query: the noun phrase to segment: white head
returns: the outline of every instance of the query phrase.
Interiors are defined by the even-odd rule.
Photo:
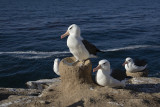
[[[132,63],[133,63],[133,59],[129,57],[128,56],[125,60],[125,62],[121,65],[125,66],[125,64]]]
[[[74,24],[73,24],[69,26],[67,32],[66,30],[66,34],[65,32],[62,36],[61,34],[61,39],[62,39],[67,36],[70,35],[68,36],[80,37],[80,29],[78,25]]]
[[[99,61],[99,65],[95,68],[94,67],[93,72],[98,71],[100,69],[104,70],[105,71],[110,71],[110,62],[108,60],[104,59]]]

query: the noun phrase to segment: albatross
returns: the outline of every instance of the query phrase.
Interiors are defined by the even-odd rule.
[[[96,57],[97,52],[102,52],[97,48],[95,48],[97,47],[81,37],[81,33],[80,28],[78,25],[74,24],[73,24],[69,26],[67,31],[62,36],[61,34],[61,39],[62,39],[67,36],[68,36],[67,43],[67,45],[70,51],[76,59],[77,60],[73,63],[72,64],[72,65],[77,62],[79,61],[83,62],[82,65],[88,58],[92,58]]]
[[[60,75],[59,70],[59,66],[60,60],[61,59],[57,58],[54,60],[53,69],[53,70],[59,77]]]
[[[126,79],[126,73],[122,71],[112,71],[110,68],[110,62],[108,60],[104,59],[99,61],[99,65],[95,68],[94,67],[93,72],[97,71],[96,78],[97,85],[98,84],[102,86],[117,87],[122,86],[120,87],[125,87],[125,81],[126,83],[125,77]]]
[[[125,61],[122,65],[125,67],[126,71],[133,73],[140,71],[143,71],[147,66],[147,62],[144,60],[138,60],[140,59],[133,60],[132,58],[128,57],[125,59]]]

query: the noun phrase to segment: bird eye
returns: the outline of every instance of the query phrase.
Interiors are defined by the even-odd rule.
[[[105,64],[107,63],[102,63]]]

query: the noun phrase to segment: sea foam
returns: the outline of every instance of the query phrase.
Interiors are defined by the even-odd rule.
[[[14,51],[12,52],[0,52],[0,55],[9,55],[13,57],[17,57],[23,59],[41,59],[48,58],[53,56],[57,56],[55,57],[60,56],[65,56],[71,52],[67,51],[60,51],[48,52],[32,51]],[[150,48],[160,48],[160,46],[146,45],[133,45],[131,46],[124,47],[109,49],[103,50],[101,51],[107,52],[114,51],[129,50],[139,49]]]

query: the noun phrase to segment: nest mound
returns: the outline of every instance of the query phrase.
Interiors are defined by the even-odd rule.
[[[89,84],[93,83],[91,75],[92,67],[91,61],[89,60],[85,61],[84,65],[80,66],[81,64],[81,62],[79,62],[74,65],[73,66],[68,64],[68,63],[72,63],[76,60],[75,59],[74,57],[69,57],[62,59],[62,60],[59,65],[59,70],[61,77],[61,81],[63,86],[67,84],[72,84],[70,85],[77,84]]]
[[[148,77],[148,74],[149,70],[147,69],[143,69],[145,70],[133,73],[126,71],[127,76],[136,77]]]
[[[60,94],[58,99],[61,99],[63,102],[62,101],[60,105],[63,106],[69,105],[72,103],[69,101],[75,101],[75,102],[79,100],[80,99],[82,99],[85,94],[86,96],[86,93],[90,93],[90,89],[96,86],[92,80],[92,64],[90,60],[84,61],[86,62],[82,65],[81,66],[82,62],[79,62],[73,65],[70,64],[74,62],[75,62],[76,59],[73,57],[69,57],[62,59],[59,65],[59,70],[60,74],[61,82],[58,88],[61,94]]]

